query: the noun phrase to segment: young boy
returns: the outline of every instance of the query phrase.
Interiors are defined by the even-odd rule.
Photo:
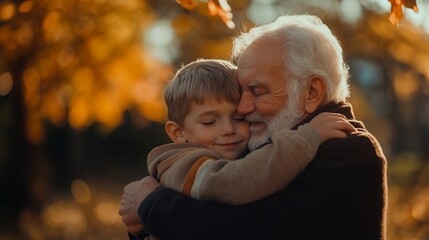
[[[272,138],[272,143],[263,146],[245,156],[249,135],[249,124],[236,111],[241,92],[240,87],[235,78],[236,67],[227,61],[219,60],[198,60],[181,68],[176,74],[173,80],[166,88],[164,97],[168,108],[168,121],[165,126],[166,132],[174,143],[168,144],[155,148],[148,156],[148,168],[150,175],[156,178],[164,185],[201,200],[212,200],[229,204],[244,204],[264,198],[286,187],[313,159],[320,144],[326,139],[346,137],[345,131],[355,131],[354,127],[340,114],[328,113],[320,114],[308,124],[301,126],[296,130],[285,129],[275,134]],[[222,166],[228,164],[243,165],[230,172],[223,171]],[[241,160],[230,161],[241,156],[244,156]]]

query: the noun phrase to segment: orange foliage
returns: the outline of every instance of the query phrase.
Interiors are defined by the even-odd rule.
[[[389,0],[392,6],[391,7],[391,12],[389,18],[390,22],[395,26],[397,26],[402,18],[403,18],[403,6],[414,10],[414,12],[418,12],[418,8],[416,2],[416,0]]]
[[[219,16],[222,21],[231,29],[235,28],[235,25],[232,20],[233,15],[231,12],[231,7],[228,5],[227,0],[210,0],[207,2],[209,13],[212,16]],[[193,10],[197,5],[197,0],[176,0],[182,7],[189,10]]]
[[[194,9],[196,5],[196,1],[194,0],[176,0],[176,2],[177,2],[184,8],[190,10]]]
[[[84,129],[94,123],[100,123],[108,131],[122,123],[123,112],[131,110],[136,111],[147,120],[161,122],[165,120],[166,113],[162,98],[162,89],[171,75],[172,70],[169,64],[161,62],[145,53],[145,48],[140,39],[147,26],[156,19],[151,10],[144,1],[133,0],[114,2],[100,2],[95,0],[79,1],[39,1],[27,0],[18,5],[11,2],[0,3],[0,20],[3,24],[0,28],[0,52],[4,53],[0,59],[0,69],[7,69],[0,73],[0,97],[21,88],[25,106],[23,106],[27,119],[26,124],[27,138],[33,143],[40,143],[44,138],[43,121],[48,120],[59,127],[67,123],[75,129]],[[151,93],[151,99],[141,99],[147,92]],[[21,80],[23,84],[13,84]],[[138,87],[144,85],[144,89]]]

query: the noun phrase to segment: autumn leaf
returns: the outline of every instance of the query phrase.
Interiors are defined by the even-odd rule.
[[[180,4],[183,8],[190,10],[193,10],[195,8],[196,4],[196,0],[176,0],[176,2]]]
[[[403,6],[405,6],[407,8],[413,9],[416,13],[418,12],[418,8],[416,2],[416,0],[389,0],[389,1],[391,4],[391,12],[389,18],[390,22],[395,26],[397,26],[403,17]]]
[[[226,0],[209,0],[208,5],[209,11],[212,16],[218,15],[225,24],[231,29],[232,29],[236,26],[235,25],[232,20],[233,15],[232,15],[230,6],[228,4]]]
[[[219,16],[222,21],[231,29],[235,28],[235,24],[232,20],[233,15],[231,12],[231,7],[228,5],[227,0],[208,0],[207,4],[210,16]],[[193,10],[197,4],[197,0],[176,0],[176,2],[180,4],[183,8],[190,10]]]

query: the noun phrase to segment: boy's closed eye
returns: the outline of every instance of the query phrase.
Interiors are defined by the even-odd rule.
[[[198,117],[198,120],[199,124],[206,125],[212,125],[216,122],[218,118],[217,114],[216,114],[212,112],[206,112],[202,114]]]
[[[202,121],[201,124],[206,125],[211,125],[215,123],[217,121],[215,120],[205,120],[207,121]]]

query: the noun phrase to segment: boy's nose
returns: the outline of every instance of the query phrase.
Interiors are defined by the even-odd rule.
[[[223,135],[232,135],[236,133],[236,131],[234,123],[230,121],[228,121],[228,122],[224,124],[223,129]]]

